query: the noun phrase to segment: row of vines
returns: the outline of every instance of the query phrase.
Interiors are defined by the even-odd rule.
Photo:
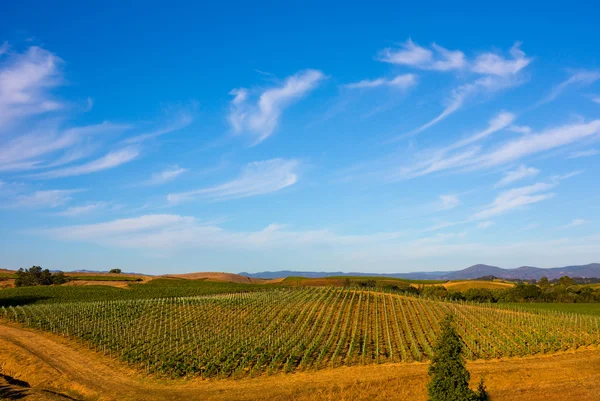
[[[312,288],[224,294],[212,296],[43,304],[0,308],[0,316],[33,328],[38,328],[74,338],[99,351],[137,366],[147,372],[172,376],[234,377],[361,364],[406,361],[422,361],[430,358],[441,320],[449,313],[454,314],[457,328],[465,343],[466,356],[472,359],[547,353],[600,343],[600,317],[544,312],[536,313],[490,306],[449,303],[382,293],[347,289]]]

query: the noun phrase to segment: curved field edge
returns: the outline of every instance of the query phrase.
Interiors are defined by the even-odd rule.
[[[318,401],[336,399],[370,400],[377,399],[426,401],[427,363],[417,362],[345,367],[292,374],[281,374],[241,380],[163,380],[141,376],[138,372],[68,339],[48,333],[25,329],[12,324],[0,324],[0,357],[4,373],[30,387],[7,386],[3,388],[20,392],[24,400],[53,399],[49,397],[37,398],[39,394],[59,393],[78,400],[192,400],[313,400]],[[596,400],[600,389],[600,351],[596,348],[582,348],[578,350],[542,356],[505,358],[486,361],[467,362],[472,375],[470,384],[474,387],[480,378],[484,376],[491,398],[496,401],[526,399],[530,401],[558,401],[566,398],[584,401]]]
[[[431,357],[440,322],[448,313],[454,314],[457,328],[465,343],[464,353],[469,360],[552,353],[600,343],[600,317],[548,312],[533,312],[501,307],[442,302],[375,292],[328,288],[306,289],[224,294],[200,297],[71,303],[0,308],[0,316],[28,326],[75,338],[101,353],[115,357],[147,373],[171,377],[236,378],[269,374],[317,370],[336,367],[398,362],[424,361]]]

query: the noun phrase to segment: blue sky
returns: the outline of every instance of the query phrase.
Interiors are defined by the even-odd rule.
[[[550,3],[534,14],[515,1],[500,6],[384,3],[325,5],[316,2],[203,5],[187,3],[109,2],[22,2],[2,7],[0,27],[0,267],[15,268],[37,265],[61,270],[121,268],[126,271],[147,272],[302,270],[385,272],[452,270],[483,262],[509,268],[524,265],[547,267],[600,261],[600,84],[598,7],[589,2]]]

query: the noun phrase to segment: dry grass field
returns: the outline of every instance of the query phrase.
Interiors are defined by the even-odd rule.
[[[449,290],[462,291],[474,288],[497,289],[507,289],[512,287],[516,284],[500,281],[489,281],[467,280],[463,280],[461,281],[450,281],[441,285]]]
[[[0,325],[0,359],[2,366],[0,381],[0,394],[9,399],[40,400],[228,400],[407,400],[415,401],[426,400],[427,363],[406,363],[348,367],[292,374],[283,374],[238,380],[163,380],[145,377],[114,360],[92,351],[85,346],[55,335],[24,329],[11,325]],[[474,386],[481,376],[485,378],[492,401],[516,400],[541,401],[576,400],[580,401],[597,400],[600,393],[600,351],[592,347],[548,356],[513,358],[468,362]]]

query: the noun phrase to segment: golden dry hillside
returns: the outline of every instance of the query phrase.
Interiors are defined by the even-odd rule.
[[[195,272],[197,273],[175,274],[165,275],[160,277],[173,278],[193,280],[198,280],[217,281],[221,282],[244,283],[264,283],[270,280],[257,279],[251,278],[237,274],[233,273],[217,272]]]

